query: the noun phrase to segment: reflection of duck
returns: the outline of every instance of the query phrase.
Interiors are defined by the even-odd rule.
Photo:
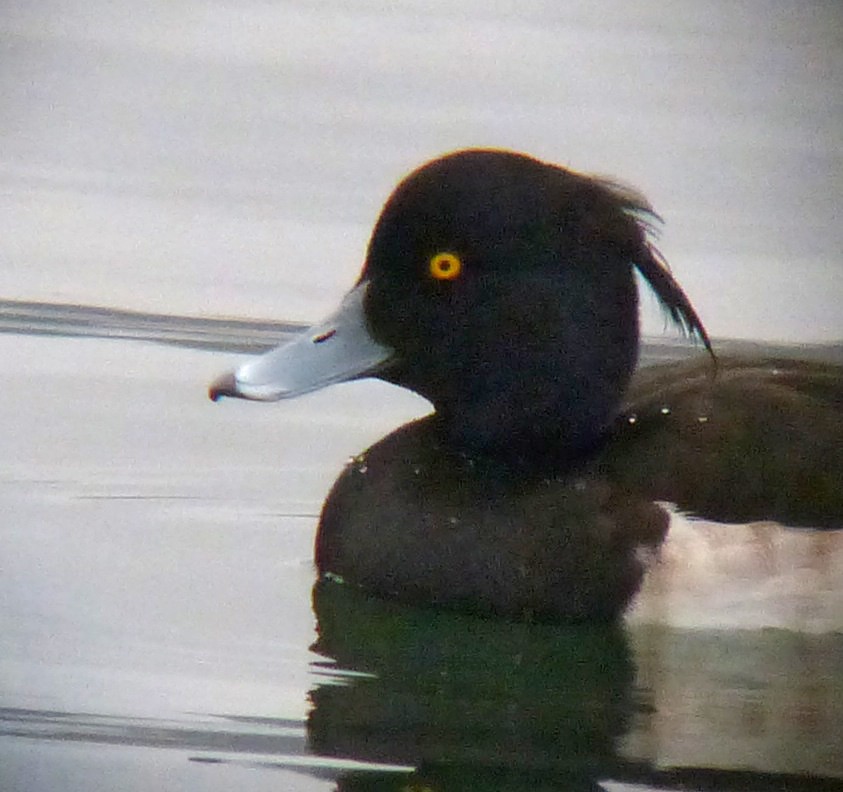
[[[843,720],[843,699],[837,694],[843,634],[799,635],[779,630],[674,630],[657,627],[629,628],[616,624],[547,625],[478,618],[386,601],[324,579],[314,587],[313,608],[319,624],[313,650],[327,659],[315,663],[318,683],[311,692],[307,747],[317,755],[415,768],[414,773],[346,771],[336,781],[336,790],[461,790],[618,789],[624,781],[641,789],[776,790],[839,790],[843,772],[839,735]]]
[[[319,683],[310,693],[308,748],[317,755],[393,765],[393,772],[349,770],[336,779],[336,790],[569,790],[617,789],[626,782],[640,789],[776,790],[839,790],[843,773],[839,736],[843,720],[843,700],[838,694],[843,634],[799,635],[779,630],[672,630],[659,627],[627,628],[617,624],[546,625],[478,618],[386,601],[324,579],[314,587],[313,607],[318,621],[318,639],[311,649],[327,658],[314,664]],[[416,768],[412,774],[399,774],[397,765]]]
[[[648,550],[659,547],[668,518],[650,499],[667,500],[726,519],[785,518],[798,524],[843,524],[843,420],[843,375],[838,367],[724,363],[718,376],[712,363],[648,372],[628,390],[638,348],[638,315],[634,268],[648,281],[673,320],[711,347],[701,321],[647,238],[648,204],[633,192],[510,152],[462,151],[429,163],[405,179],[386,204],[372,236],[364,272],[335,315],[299,338],[246,364],[213,384],[210,395],[270,400],[296,395],[341,381],[371,375],[415,390],[433,402],[437,412],[388,436],[348,467],[326,502],[316,543],[319,571],[339,575],[382,594],[514,616],[583,617],[616,615],[639,586]]]
[[[308,717],[308,749],[320,755],[415,767],[413,775],[348,773],[350,779],[338,779],[337,790],[488,789],[517,791],[543,789],[597,790],[596,780],[620,769],[619,745],[634,716],[649,710],[649,691],[634,691],[634,668],[626,637],[618,624],[535,625],[431,611],[379,600],[326,580],[315,585],[313,606],[320,626],[313,651],[332,659],[317,664],[318,677],[325,681],[311,690],[312,709]]]

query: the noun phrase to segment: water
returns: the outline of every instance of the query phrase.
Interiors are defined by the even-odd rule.
[[[541,0],[394,2],[307,0],[278,4],[227,0],[155,0],[139,6],[126,0],[5,0],[0,28],[0,204],[2,297],[106,305],[148,311],[317,320],[353,282],[376,214],[396,182],[412,168],[446,151],[472,145],[518,149],[576,169],[608,175],[642,190],[666,222],[659,243],[713,336],[831,342],[843,337],[840,210],[843,113],[843,14],[834,0],[715,0],[706,4],[604,1],[557,6]]]
[[[0,359],[4,359],[0,549],[0,788],[13,790],[224,789],[586,789],[598,779],[607,790],[658,787],[775,788],[792,776],[806,789],[830,788],[828,778],[843,780],[843,586],[843,541],[826,533],[819,561],[811,534],[786,535],[791,542],[807,542],[793,572],[800,597],[769,592],[770,548],[782,547],[779,529],[716,553],[735,531],[677,521],[672,531],[700,542],[698,570],[662,568],[626,626],[616,629],[520,625],[414,609],[368,599],[339,584],[324,584],[313,599],[312,541],[322,499],[346,459],[394,427],[427,410],[422,399],[374,381],[352,384],[272,407],[206,400],[205,385],[227,362],[225,352],[122,338],[130,332],[117,320],[87,329],[92,338],[37,334],[0,334]],[[168,341],[194,341],[191,321],[169,322]],[[227,345],[237,326],[205,334],[197,346]],[[681,599],[675,581],[691,578],[700,588]],[[742,583],[753,574],[758,602],[747,601]]]

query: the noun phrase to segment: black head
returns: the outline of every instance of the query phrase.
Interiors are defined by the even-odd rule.
[[[362,280],[369,281],[365,313],[374,338],[398,351],[394,363],[378,376],[421,393],[433,402],[450,437],[463,446],[517,455],[556,451],[568,456],[594,444],[613,420],[638,356],[638,301],[632,266],[637,266],[652,283],[674,317],[704,335],[696,315],[648,242],[645,221],[649,208],[641,198],[610,184],[515,153],[493,150],[467,150],[438,159],[410,174],[389,198],[373,232]]]
[[[365,376],[378,376],[417,391],[433,402],[449,449],[476,451],[527,461],[579,457],[602,437],[615,416],[636,361],[638,345],[638,313],[634,268],[648,280],[672,319],[709,343],[697,315],[646,236],[653,214],[642,197],[602,180],[578,174],[516,153],[493,150],[467,150],[434,160],[408,176],[389,198],[375,227],[361,280],[330,317],[282,345],[224,375],[211,385],[210,397],[229,396],[263,401],[294,397],[333,383]]]

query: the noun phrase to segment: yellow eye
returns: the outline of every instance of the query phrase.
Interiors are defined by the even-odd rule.
[[[449,252],[440,252],[431,257],[429,264],[429,270],[431,275],[438,280],[452,280],[459,276],[462,267],[462,263],[460,259],[456,254]]]

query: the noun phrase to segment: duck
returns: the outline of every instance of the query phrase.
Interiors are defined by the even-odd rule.
[[[333,314],[291,340],[215,379],[208,396],[270,401],[296,397],[337,383],[371,376],[416,392],[430,401],[434,412],[396,430],[350,461],[327,496],[317,528],[315,558],[318,575],[391,600],[519,620],[615,620],[629,608],[668,537],[672,508],[726,522],[776,520],[817,530],[843,528],[843,367],[831,364],[726,358],[716,355],[707,329],[653,241],[658,216],[645,198],[632,188],[506,149],[463,149],[427,162],[402,179],[386,202],[372,232],[361,276]],[[637,369],[640,337],[637,272],[654,293],[669,319],[703,348],[691,361]]]

